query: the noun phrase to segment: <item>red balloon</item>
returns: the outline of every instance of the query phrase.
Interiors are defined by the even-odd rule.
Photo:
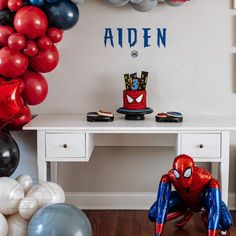
[[[41,36],[38,40],[38,47],[42,50],[47,50],[51,48],[53,44],[51,39],[47,36]]]
[[[0,11],[5,9],[6,7],[7,9],[8,4],[8,0],[0,0]]]
[[[20,117],[23,113],[24,107],[24,103],[21,96],[21,83],[23,82],[17,81],[9,81],[7,82],[1,82],[0,85],[0,126],[2,126],[9,122],[13,119]]]
[[[4,76],[5,77],[11,77],[9,78],[17,77],[23,75],[26,71],[28,67],[29,62],[28,61],[28,57],[24,56],[21,52],[13,50],[8,47],[5,47],[0,50],[0,74]]]
[[[37,55],[39,50],[38,51],[38,47],[37,44],[32,40],[28,40],[30,41],[27,41],[25,48],[23,50],[24,54],[29,57],[32,57]]]
[[[0,77],[0,84],[2,82],[6,82],[6,79],[4,77]]]
[[[17,32],[18,32],[30,39],[34,39],[39,37],[45,34],[46,31],[48,26],[48,21],[46,16],[44,12],[37,7],[31,6],[26,6],[17,11],[17,12],[14,18],[14,26]]]
[[[12,27],[6,26],[0,26],[0,47],[6,46],[8,44],[8,40],[9,36],[13,34],[14,33],[14,29]]]
[[[20,9],[23,5],[23,1],[21,0],[8,0],[8,8],[12,11],[16,11]]]
[[[23,93],[22,93],[25,103],[29,105],[37,105],[44,101],[47,96],[48,92],[48,87],[46,79],[39,73],[31,71],[27,71],[22,78],[23,81],[25,86]]]
[[[59,61],[59,54],[57,49],[53,44],[52,47],[49,49],[45,51],[39,51],[38,55],[34,57],[30,58],[30,63],[33,69],[39,72],[43,73],[47,73],[55,69]]]
[[[63,31],[57,28],[51,27],[53,28],[48,28],[47,34],[51,39],[53,42],[53,43],[57,43],[61,41],[63,37]]]
[[[26,44],[26,40],[24,36],[22,34],[18,33],[15,33],[11,35],[8,39],[8,45],[11,49],[16,50],[20,50],[24,48]]]
[[[31,112],[28,106],[25,106],[23,112],[22,110],[23,114],[23,115],[18,118],[14,119],[13,121],[8,124],[7,128],[11,129],[12,130],[21,130],[23,126],[27,124],[27,123],[31,121],[32,117]]]

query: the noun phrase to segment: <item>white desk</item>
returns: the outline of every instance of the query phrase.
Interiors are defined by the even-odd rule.
[[[202,116],[186,117],[182,124],[159,123],[155,122],[154,116],[146,116],[146,120],[142,121],[127,121],[121,116],[115,117],[115,121],[110,123],[93,123],[87,122],[85,116],[72,116],[44,115],[39,115],[24,127],[24,130],[37,130],[37,157],[39,180],[47,180],[47,162],[88,162],[96,144],[94,141],[97,134],[130,134],[135,135],[142,134],[151,135],[152,139],[154,134],[174,134],[176,138],[176,155],[185,153],[193,157],[196,162],[203,162],[220,163],[220,167],[222,190],[222,198],[227,204],[228,200],[229,155],[230,141],[230,131],[236,130],[236,117],[220,117]]]

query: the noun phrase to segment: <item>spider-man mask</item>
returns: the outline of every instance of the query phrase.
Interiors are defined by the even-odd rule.
[[[192,177],[194,166],[195,165],[193,160],[190,156],[186,155],[181,155],[177,157],[176,157],[173,164],[173,171],[177,182],[178,180],[180,183],[186,190],[190,188],[192,181]]]
[[[140,91],[124,90],[123,95],[124,108],[130,110],[139,110],[146,109],[146,91]]]

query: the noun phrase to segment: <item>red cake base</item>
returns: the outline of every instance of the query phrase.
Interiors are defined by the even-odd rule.
[[[146,109],[146,91],[144,90],[140,91],[124,90],[123,93],[123,108],[129,110],[142,110]]]

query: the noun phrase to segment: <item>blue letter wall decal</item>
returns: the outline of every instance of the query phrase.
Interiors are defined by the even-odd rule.
[[[128,41],[130,48],[135,46],[137,42],[137,29],[135,28],[130,28],[126,29],[128,30]]]
[[[104,40],[105,48],[107,45],[107,41],[110,40],[110,43],[113,48],[114,46],[113,37],[112,33],[112,29],[110,28],[105,28],[105,33]]]
[[[157,28],[157,44],[160,49],[161,45],[161,42],[163,46],[166,47],[166,37],[167,29],[165,28],[162,29],[162,32],[160,28]]]
[[[123,29],[121,28],[117,28],[118,34],[118,43],[121,48],[123,47]]]
[[[151,46],[149,43],[149,39],[152,37],[149,35],[149,30],[150,32],[151,28],[143,28],[143,31],[144,35],[143,33],[144,43],[144,48]]]

